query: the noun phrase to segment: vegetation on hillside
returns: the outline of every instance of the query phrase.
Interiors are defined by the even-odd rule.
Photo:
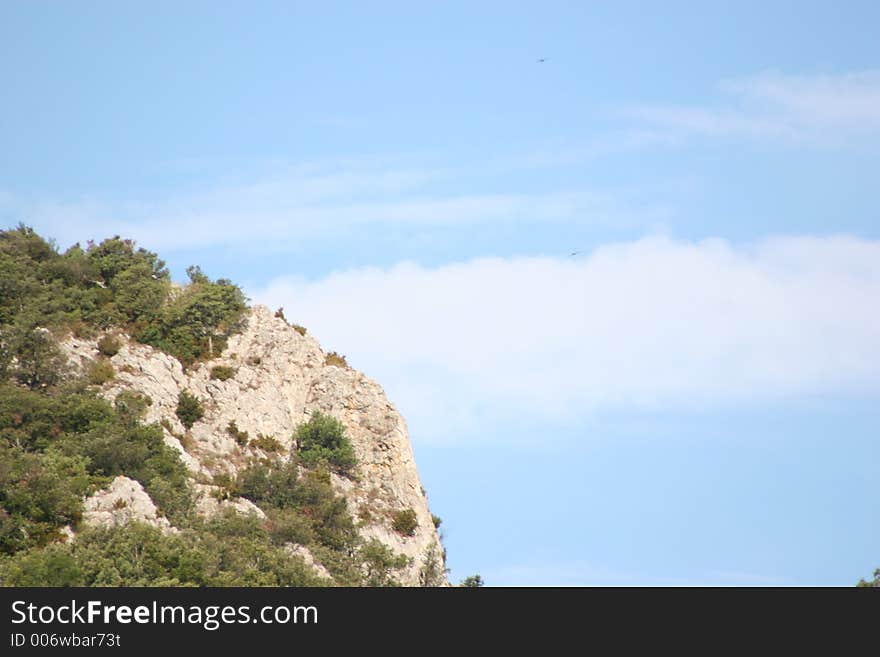
[[[62,251],[26,226],[0,232],[0,586],[116,586],[151,585],[232,586],[302,586],[327,584],[289,548],[292,543],[306,545],[340,585],[395,585],[397,573],[410,562],[377,541],[362,543],[345,501],[331,486],[331,471],[351,478],[357,461],[339,420],[317,413],[295,431],[295,452],[282,458],[282,444],[271,436],[250,437],[231,421],[227,430],[241,447],[260,450],[238,476],[222,481],[221,497],[242,496],[265,510],[267,520],[229,512],[207,520],[197,516],[188,473],[177,452],[165,444],[161,425],[142,422],[151,399],[129,391],[118,394],[113,403],[99,396],[96,388],[116,376],[110,359],[122,348],[119,332],[176,356],[185,366],[220,355],[228,337],[241,328],[247,301],[239,288],[223,278],[212,282],[197,266],[188,268],[189,285],[175,288],[161,259],[119,236]],[[167,535],[153,527],[136,523],[111,529],[81,527],[84,497],[107,485],[118,474],[140,481],[162,515],[181,531]],[[93,340],[100,356],[80,374],[68,366],[58,341],[69,334]],[[178,399],[177,416],[188,429],[202,418],[204,410],[199,400],[184,390]],[[211,377],[223,381],[235,376],[234,368],[214,365]],[[65,540],[66,528],[76,530],[76,541]]]
[[[273,545],[267,531],[256,518],[230,512],[207,521],[202,521],[175,535],[164,535],[156,528],[136,523],[110,529],[91,529],[80,532],[73,543],[52,543],[0,561],[0,582],[9,586],[316,586],[324,583],[303,560]]]
[[[120,327],[136,339],[174,355],[186,366],[199,359],[210,358],[221,351],[227,338],[240,328],[247,300],[239,288],[226,279],[212,281],[197,267],[188,268],[190,283],[181,289],[173,287],[165,264],[157,255],[135,245],[133,241],[116,236],[96,244],[90,242],[84,250],[78,243],[61,253],[54,244],[35,233],[30,227],[20,227],[0,232],[0,367],[8,367],[12,361],[17,362],[13,374],[19,382],[34,388],[53,385],[63,373],[51,337],[71,332],[85,338],[113,327]],[[102,352],[110,356],[118,346],[112,339],[105,339],[100,346]]]
[[[176,452],[164,444],[160,427],[140,424],[139,417],[144,407],[137,407],[131,395],[123,395],[115,407],[86,388],[82,383],[73,382],[54,390],[36,391],[8,383],[0,384],[0,554],[12,554],[51,543],[59,538],[62,526],[77,524],[82,512],[82,496],[106,484],[117,475],[124,475],[141,482],[161,511],[173,522],[185,522],[190,512],[191,495],[185,469]]]

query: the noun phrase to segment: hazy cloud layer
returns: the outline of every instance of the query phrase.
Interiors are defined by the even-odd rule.
[[[722,82],[719,86],[722,96],[713,106],[675,105],[646,105],[627,108],[623,115],[656,128],[663,128],[674,133],[719,137],[739,136],[780,138],[789,140],[827,144],[856,143],[867,136],[880,137],[880,71],[871,70],[837,75],[792,76],[769,72],[753,77]]]
[[[544,226],[636,226],[642,231],[666,223],[675,213],[662,202],[636,203],[626,191],[604,188],[591,177],[573,176],[580,163],[610,155],[667,146],[688,137],[770,139],[776,144],[818,144],[831,147],[875,144],[880,135],[880,70],[834,75],[795,76],[770,73],[720,83],[715,101],[700,105],[664,104],[631,106],[615,113],[615,128],[582,143],[537,143],[495,156],[475,154],[444,163],[429,154],[366,157],[300,164],[272,161],[262,164],[230,162],[220,168],[227,174],[207,174],[213,167],[199,161],[168,163],[169,168],[205,172],[193,186],[166,194],[145,192],[131,197],[31,198],[0,188],[0,220],[10,224],[22,220],[57,238],[60,245],[122,233],[158,251],[233,246],[238,249],[293,250],[334,243],[347,234],[356,241],[371,233],[392,233],[410,238],[449,228],[485,227],[503,229]],[[559,170],[559,180],[531,174]]]
[[[259,302],[284,307],[288,318],[308,327],[327,348],[345,352],[354,366],[380,381],[423,439],[443,440],[474,432],[486,420],[572,420],[602,410],[683,410],[780,401],[804,395],[841,394],[875,394],[880,374],[880,242],[848,238],[785,237],[738,248],[718,239],[694,243],[655,238],[605,246],[587,255],[567,258],[480,259],[429,269],[405,262],[386,270],[367,268],[341,272],[313,281],[284,277],[251,294]]]
[[[70,201],[22,199],[0,190],[0,219],[10,224],[22,220],[55,237],[61,246],[121,233],[156,251],[224,246],[264,251],[301,249],[308,245],[333,242],[364,231],[389,231],[416,236],[433,229],[485,226],[561,225],[570,222],[606,225],[627,222],[648,225],[666,218],[669,212],[663,207],[643,207],[600,190],[579,188],[544,191],[510,190],[510,183],[489,184],[486,191],[454,192],[444,188],[447,183],[466,181],[470,170],[449,171],[444,169],[390,168],[369,170],[356,163],[340,167],[299,167],[264,175],[247,183],[207,185],[203,191],[178,193],[167,198],[141,201],[96,199]],[[520,162],[511,164],[513,171],[531,166]]]

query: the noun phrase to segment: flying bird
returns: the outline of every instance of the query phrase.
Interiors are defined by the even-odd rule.
[[[547,60],[544,58],[539,58],[538,60],[537,58],[537,63],[543,63]]]

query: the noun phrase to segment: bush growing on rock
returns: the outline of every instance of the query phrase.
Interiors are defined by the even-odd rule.
[[[180,392],[178,399],[178,404],[176,409],[176,413],[181,422],[187,429],[191,429],[195,422],[203,418],[204,414],[204,409],[200,401],[192,394],[185,390]]]
[[[404,536],[413,536],[418,525],[416,514],[414,510],[410,508],[395,512],[392,518],[392,528],[397,532]]]
[[[115,356],[119,352],[121,345],[119,338],[111,334],[107,334],[99,339],[97,343],[98,351],[103,355],[109,357]]]
[[[299,456],[304,465],[311,467],[324,464],[341,474],[350,475],[356,464],[356,459],[352,445],[345,433],[345,429],[341,422],[337,419],[319,412],[314,412],[307,423],[299,424],[293,436],[296,442]]]
[[[422,565],[419,572],[419,585],[422,587],[437,587],[443,584],[447,570],[445,566],[445,551],[440,552],[435,544],[431,543],[425,550],[423,556]]]
[[[235,370],[232,366],[219,365],[211,368],[210,378],[216,380],[225,381],[231,378],[235,375]]]
[[[325,365],[330,366],[335,366],[343,368],[347,368],[348,364],[345,356],[334,351],[329,353],[325,357]]]
[[[283,451],[283,445],[276,439],[272,436],[258,433],[257,437],[251,441],[250,446],[260,449],[268,453],[278,453]]]
[[[226,428],[227,433],[234,439],[239,446],[246,447],[249,441],[249,435],[247,431],[243,431],[239,429],[235,421],[231,419]]]
[[[98,359],[92,363],[89,368],[87,377],[90,384],[97,385],[102,385],[115,377],[115,371],[111,363],[105,359]]]

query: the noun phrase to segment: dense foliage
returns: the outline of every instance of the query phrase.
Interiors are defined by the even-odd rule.
[[[142,425],[139,419],[145,400],[138,401],[131,394],[123,395],[115,407],[80,384],[72,383],[60,388],[41,392],[5,383],[0,385],[0,553],[11,554],[50,543],[60,538],[59,530],[66,525],[75,525],[82,514],[82,496],[103,485],[116,475],[124,475],[141,482],[160,510],[173,521],[185,522],[190,512],[191,499],[185,469],[176,452],[164,444],[160,427]]]
[[[185,364],[204,358],[211,358],[220,353],[225,346],[227,338],[241,327],[243,313],[247,306],[244,295],[239,288],[226,279],[220,279],[213,283],[197,266],[187,269],[191,284],[172,297],[155,319],[135,335],[139,340],[175,355]]]
[[[84,337],[111,327],[121,327],[137,339],[178,357],[185,365],[201,358],[211,358],[222,349],[228,336],[240,328],[247,302],[242,291],[228,280],[211,281],[197,266],[189,268],[190,285],[175,289],[163,261],[155,254],[117,236],[83,248],[78,243],[61,254],[54,244],[44,239],[28,227],[20,226],[0,233],[0,375],[15,360],[17,365],[12,373],[20,382],[33,388],[54,385],[61,374],[61,363],[53,346],[51,334],[72,331]],[[103,354],[112,355],[118,346],[108,337],[99,345]]]
[[[0,561],[0,582],[12,586],[313,586],[323,583],[302,560],[273,545],[267,532],[255,518],[230,513],[193,526],[176,535],[163,535],[157,528],[135,523],[112,529],[92,529],[81,532],[72,544],[54,543]]]

